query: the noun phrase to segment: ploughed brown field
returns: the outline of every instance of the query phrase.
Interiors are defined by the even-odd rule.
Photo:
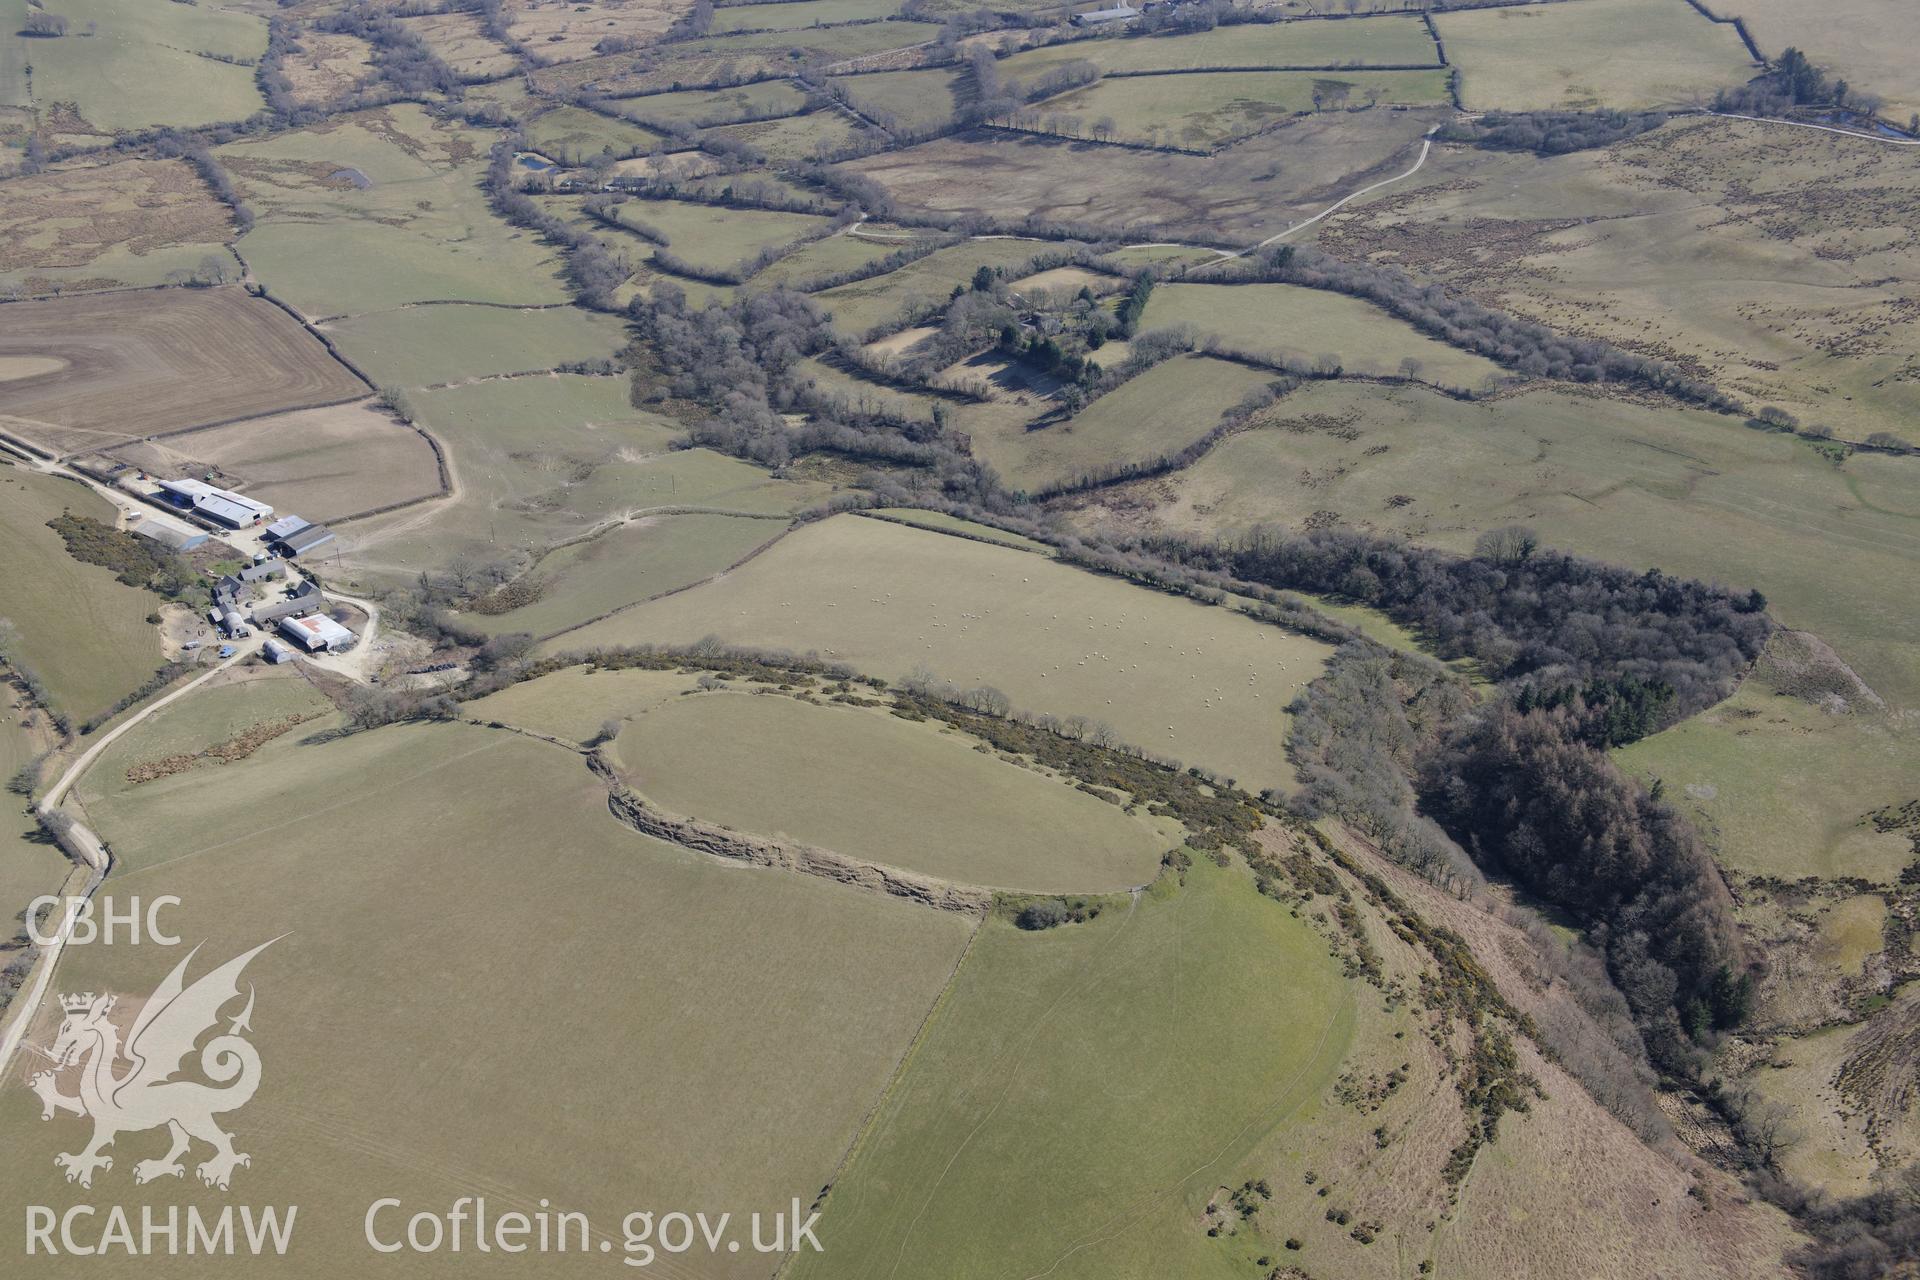
[[[367,394],[366,386],[282,310],[237,288],[131,291],[0,306],[0,359],[28,376],[0,380],[0,410],[9,429],[57,452],[78,452],[142,437],[300,407],[334,403]]]

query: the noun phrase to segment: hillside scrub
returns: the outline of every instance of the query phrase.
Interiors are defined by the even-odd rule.
[[[1609,145],[1661,127],[1670,118],[1663,112],[1592,111],[1588,112],[1537,111],[1533,112],[1489,112],[1476,118],[1460,120],[1445,127],[1439,136],[1445,140],[1463,142],[1488,150],[1531,151],[1540,155],[1557,155]]]

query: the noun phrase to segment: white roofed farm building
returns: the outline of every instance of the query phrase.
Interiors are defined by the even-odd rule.
[[[339,652],[351,647],[357,638],[352,631],[324,614],[307,617],[282,619],[279,624],[280,633],[301,649],[308,652],[328,651]]]

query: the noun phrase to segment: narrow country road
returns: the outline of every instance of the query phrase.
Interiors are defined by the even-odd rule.
[[[78,900],[70,901],[55,940],[44,949],[29,985],[17,996],[8,1012],[12,1016],[0,1038],[0,1080],[4,1080],[10,1064],[51,983],[52,976],[73,929],[82,902],[90,900],[104,880],[111,865],[111,857],[94,832],[76,821],[69,830],[69,838],[91,870],[88,884]],[[258,637],[242,643],[238,651],[172,692],[139,710],[87,748],[34,806],[40,813],[50,815],[57,811],[62,800],[103,751],[127,731],[228,668],[252,655],[262,642]]]

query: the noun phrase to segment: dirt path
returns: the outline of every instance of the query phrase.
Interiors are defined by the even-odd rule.
[[[94,832],[76,821],[69,830],[69,838],[91,871],[87,886],[77,900],[71,900],[55,941],[44,949],[29,985],[12,1004],[12,1018],[0,1039],[0,1081],[5,1079],[8,1067],[51,982],[52,976],[75,925],[82,902],[91,899],[111,869],[111,855]],[[41,814],[52,815],[79,779],[106,748],[149,716],[189,693],[219,673],[251,656],[263,641],[257,638],[244,642],[233,656],[220,662],[181,687],[139,710],[96,741],[75,760],[34,806]]]
[[[1705,116],[1808,129],[1837,134],[1866,141],[1906,147],[1920,146],[1920,139],[1891,138],[1838,127],[1788,120],[1714,111],[1704,111]]]

